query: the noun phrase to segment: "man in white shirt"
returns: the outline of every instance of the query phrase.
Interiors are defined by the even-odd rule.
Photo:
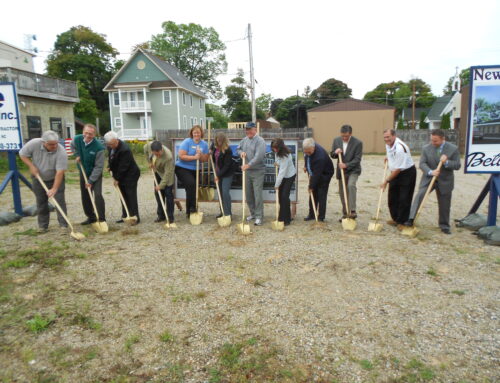
[[[396,133],[394,129],[385,129],[383,135],[386,145],[386,149],[388,165],[390,172],[389,176],[385,179],[381,186],[384,190],[389,183],[388,200],[389,208],[392,220],[387,223],[396,226],[403,225],[409,218],[412,200],[416,182],[416,170],[409,148],[403,141],[396,137]]]

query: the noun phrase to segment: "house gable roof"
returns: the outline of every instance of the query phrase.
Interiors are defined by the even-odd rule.
[[[446,95],[436,99],[432,105],[430,110],[426,119],[426,121],[440,121],[441,119],[441,115],[443,111],[451,100],[453,96],[454,95]]]
[[[197,87],[175,67],[149,52],[139,47],[132,55],[131,57],[113,77],[107,85],[105,86],[104,91],[112,91],[117,89],[116,85],[117,85],[121,77],[131,65],[131,64],[136,62],[139,55],[151,62],[165,78],[155,78],[151,83],[150,88],[181,88],[202,98],[206,98],[206,95]],[[132,83],[128,77],[125,82],[128,84]],[[137,82],[145,82],[141,80]]]
[[[320,112],[343,111],[355,111],[378,110],[394,110],[394,107],[376,103],[360,100],[351,98],[337,101],[314,108],[308,110],[308,112]]]

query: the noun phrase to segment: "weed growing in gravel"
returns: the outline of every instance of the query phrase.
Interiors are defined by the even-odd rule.
[[[41,315],[37,314],[33,317],[33,318],[27,321],[26,322],[26,326],[30,332],[38,333],[41,332],[47,329],[54,321],[54,317],[45,317]]]
[[[405,373],[398,378],[394,378],[389,381],[392,383],[410,383],[425,382],[433,380],[436,376],[435,372],[429,367],[424,364],[424,363],[417,359],[411,359],[404,367]]]
[[[451,293],[461,296],[463,296],[465,293],[465,291],[463,290],[452,290]]]
[[[173,342],[174,340],[174,336],[167,330],[166,329],[159,337],[160,341],[164,342],[165,343]]]
[[[131,352],[132,350],[132,346],[140,341],[140,336],[136,334],[135,334],[128,337],[125,342],[125,348],[127,352]]]
[[[431,267],[427,270],[426,274],[430,275],[434,277],[437,277],[438,275],[437,273],[433,267]]]
[[[197,298],[198,299],[202,299],[208,296],[208,294],[205,290],[201,290],[199,291],[195,294],[196,299]]]
[[[5,250],[1,249],[0,250],[0,259],[5,257],[7,254],[7,252]]]
[[[32,228],[29,229],[21,232],[15,232],[14,235],[18,236],[22,235],[29,236],[37,236],[41,234],[36,230]]]
[[[365,370],[372,370],[374,367],[373,363],[368,360],[364,359],[358,362],[362,369],[363,368]]]

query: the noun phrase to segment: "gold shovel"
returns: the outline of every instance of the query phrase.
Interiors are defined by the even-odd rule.
[[[208,163],[208,167],[207,176],[208,180],[205,192],[205,196],[207,201],[213,201],[215,197],[215,192],[214,188],[211,187],[211,170],[210,166],[211,164],[209,161]],[[208,125],[208,142],[210,146],[211,132],[211,123],[209,120]],[[214,172],[215,172],[215,168],[212,163],[212,166],[214,168]]]
[[[224,212],[221,195],[219,186],[218,182],[215,182],[219,201],[222,215],[222,217],[217,218],[218,223],[220,227],[225,227],[230,226],[231,222],[231,217],[230,215],[226,216]],[[215,165],[214,165],[212,156],[210,154],[210,160],[215,172]]]
[[[242,221],[241,223],[236,225],[237,229],[240,233],[244,235],[248,235],[251,234],[250,226],[246,223],[245,222],[245,216],[246,194],[246,170],[243,170],[242,173]],[[246,157],[243,157],[242,162],[242,166],[244,166],[246,161]]]
[[[66,215],[63,210],[60,206],[57,201],[54,197],[50,197],[49,200],[58,210],[67,223],[71,230],[70,236],[77,240],[81,240],[85,238],[85,235],[81,233],[77,232],[75,232],[73,226]],[[46,185],[39,175],[37,173],[36,177],[39,182],[42,186],[44,190],[48,193],[49,191]]]
[[[162,197],[161,190],[157,190],[158,195],[163,209],[166,220],[165,228],[177,228],[176,224],[174,222],[170,223],[166,210],[165,202],[163,198]],[[158,187],[158,182],[157,182],[155,174],[154,169],[151,169],[155,186]]]
[[[355,219],[346,217],[348,218],[342,218],[342,226],[344,230],[350,231],[355,230],[357,224]],[[348,214],[349,216],[350,212],[348,201],[348,195],[347,195],[345,179],[344,169],[340,168],[342,183],[344,197],[344,201],[347,214]],[[338,157],[339,159],[339,163],[341,164],[343,163],[342,158],[342,153],[339,153]]]
[[[202,222],[203,217],[203,213],[199,211],[198,203],[199,195],[199,159],[197,159],[196,162],[196,212],[190,213],[190,221],[192,225],[200,225]]]
[[[378,205],[376,214],[375,221],[370,222],[368,227],[368,231],[380,232],[383,228],[383,225],[380,223],[378,223],[381,204],[382,198],[384,190],[381,186],[380,191]],[[382,182],[386,181],[385,180],[388,164],[387,160],[386,162],[385,160],[384,174],[383,172]]]
[[[134,225],[136,224],[138,220],[137,216],[130,216],[128,208],[126,202],[120,189],[118,185],[114,185],[114,187],[118,194],[121,202],[124,208],[126,213],[126,217],[122,218],[125,223],[129,225]]]
[[[96,232],[99,233],[107,233],[109,230],[108,226],[106,222],[100,222],[98,212],[95,204],[94,195],[93,191],[89,188],[86,188],[89,194],[93,208],[95,216],[96,216],[96,222],[92,223],[91,225]],[[85,183],[86,184],[88,184],[88,180],[84,169],[80,163],[77,164],[80,166],[80,170],[83,175]]]
[[[275,194],[275,200],[276,200],[275,204],[276,220],[271,222],[272,228],[273,230],[282,231],[284,230],[284,223],[285,222],[277,220],[279,219],[279,205],[278,194],[278,190]],[[279,167],[275,166],[275,181],[278,177],[278,168]]]
[[[412,238],[416,237],[419,232],[419,230],[415,225],[417,219],[425,203],[428,196],[432,190],[434,184],[437,178],[437,176],[433,176],[433,177],[427,189],[423,199],[420,205],[414,218],[413,225],[414,226],[408,227],[404,227],[401,232],[404,235],[408,236]],[[440,161],[436,170],[440,170],[442,165],[442,161]]]
[[[204,164],[202,161],[201,166],[201,185],[198,189],[199,200],[202,201],[208,201],[208,188],[204,186],[206,185],[204,184],[205,180],[205,173]]]
[[[315,201],[314,196],[312,191],[309,191],[310,196],[312,205],[313,206],[313,210],[315,217],[315,221],[314,225],[317,226],[322,226],[319,222],[318,217],[318,213],[317,206]],[[310,181],[310,176],[308,173],[309,183]]]

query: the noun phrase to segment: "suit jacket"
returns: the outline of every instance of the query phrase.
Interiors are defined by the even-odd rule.
[[[108,166],[113,174],[113,178],[117,180],[121,184],[132,183],[136,183],[140,176],[140,170],[136,162],[130,149],[126,143],[120,140],[119,143],[114,153],[108,148]]]
[[[461,166],[459,152],[457,146],[445,141],[441,154],[438,154],[438,148],[430,144],[425,145],[422,150],[419,166],[423,173],[420,184],[420,187],[427,187],[432,180],[432,176],[427,175],[429,172],[436,169],[439,163],[440,155],[445,154],[448,158],[447,164],[442,165],[439,177],[436,178],[435,184],[441,193],[445,194],[451,192],[454,187],[454,170],[459,170]]]
[[[212,158],[215,165],[219,168],[218,172],[215,168],[214,171],[218,178],[222,178],[232,176],[234,173],[234,166],[235,162],[233,160],[232,154],[232,150],[230,147],[226,149],[226,151],[220,153],[218,160],[216,162],[215,154],[215,150],[216,150],[214,145],[211,146],[212,154]]]
[[[331,179],[334,174],[334,168],[332,162],[327,153],[326,150],[316,143],[314,153],[310,156],[305,155],[304,157],[306,169],[309,161],[309,166],[312,172],[309,183],[309,189],[316,189],[320,183],[322,184],[329,183]]]
[[[361,174],[361,163],[363,146],[361,141],[353,136],[351,136],[345,153],[342,153],[342,160],[348,167],[344,170],[347,177],[351,174]],[[333,142],[331,156],[332,158],[337,159],[339,155],[335,154],[335,150],[339,148],[343,150],[343,142],[341,137],[336,137]],[[341,176],[337,163],[337,174],[336,178],[340,180]]]

